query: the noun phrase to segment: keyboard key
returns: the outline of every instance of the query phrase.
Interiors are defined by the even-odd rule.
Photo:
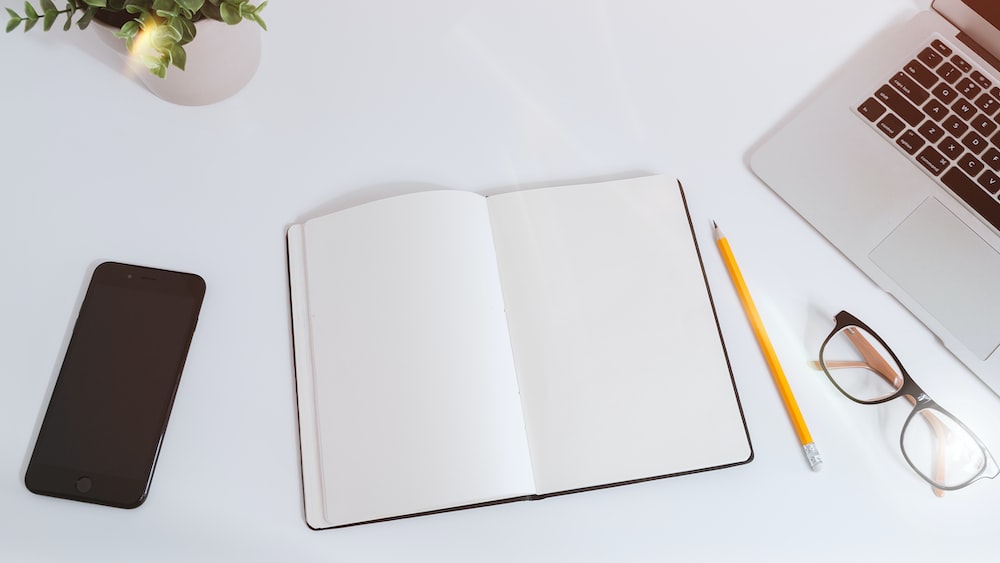
[[[992,169],[996,171],[1000,171],[1000,151],[993,147],[990,147],[982,156],[982,158],[986,164]]]
[[[955,100],[958,94],[955,89],[945,84],[940,84],[932,90],[935,96],[943,102],[948,104]]]
[[[971,132],[962,139],[962,144],[972,152],[977,155],[984,151],[987,146],[987,141],[975,132]]]
[[[938,148],[951,160],[957,159],[964,151],[964,149],[960,142],[949,136],[938,144]]]
[[[936,71],[937,75],[950,84],[953,84],[963,75],[961,71],[953,65],[946,62],[939,67]]]
[[[872,122],[876,121],[887,110],[884,106],[872,97],[870,97],[858,107],[858,112]]]
[[[940,121],[946,117],[949,113],[948,108],[935,98],[931,98],[924,106],[925,113],[936,121]]]
[[[972,79],[966,77],[960,80],[955,86],[958,91],[968,99],[974,99],[983,89],[975,83]]]
[[[932,40],[931,46],[945,57],[951,56],[952,51],[949,46],[939,39]]]
[[[953,115],[949,115],[942,124],[945,130],[955,136],[961,136],[968,130],[968,126],[964,122]]]
[[[926,91],[907,75],[903,72],[898,72],[890,81],[891,84],[912,102],[917,105],[921,105],[928,99],[929,95]]]
[[[894,89],[887,85],[883,85],[876,93],[875,97],[890,109],[897,114],[911,126],[917,126],[924,118],[924,114],[918,108],[913,105]]]
[[[893,114],[889,113],[878,123],[878,127],[887,135],[891,138],[895,138],[901,131],[905,129],[905,123]]]
[[[916,57],[927,66],[933,69],[945,59],[941,54],[929,47],[927,47]]]
[[[962,119],[967,120],[971,119],[977,112],[975,107],[971,102],[961,99],[960,99],[953,104],[952,108]]]
[[[972,72],[971,75],[972,80],[976,82],[979,86],[985,89],[989,89],[992,85],[990,80],[987,77],[977,70]]]
[[[1000,202],[981,188],[977,183],[956,168],[950,168],[941,178],[942,182],[962,200],[966,202],[996,228],[1000,229]]]
[[[968,73],[972,70],[972,66],[957,54],[951,58],[951,62],[957,67],[964,72]]]
[[[900,135],[896,142],[904,151],[911,155],[915,154],[926,142],[922,137],[912,130],[907,130],[901,135]]]
[[[984,164],[973,156],[969,154],[965,154],[958,162],[958,167],[962,169],[967,174],[972,177],[977,176],[984,168]]]
[[[987,116],[979,114],[969,122],[975,130],[985,136],[988,136],[998,129],[998,124]]]
[[[940,126],[929,120],[927,120],[922,124],[918,130],[920,134],[930,142],[935,143],[943,136],[944,132]]]
[[[1000,107],[1000,102],[994,97],[987,93],[984,93],[976,100],[975,105],[988,116],[992,116]]]
[[[938,80],[936,75],[918,60],[914,59],[904,66],[904,71],[916,80],[923,88],[928,89],[932,87]]]
[[[917,161],[923,166],[932,174],[936,176],[940,174],[951,162],[944,157],[931,146],[927,146],[921,151],[917,157]]]
[[[985,189],[992,194],[996,195],[999,189],[1000,191],[1000,178],[990,170],[987,170],[977,178],[977,182]]]

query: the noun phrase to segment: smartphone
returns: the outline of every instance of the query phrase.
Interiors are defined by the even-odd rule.
[[[206,283],[197,275],[105,261],[96,268],[86,292],[25,474],[25,485],[33,493],[124,508],[135,508],[145,501],[204,296]]]

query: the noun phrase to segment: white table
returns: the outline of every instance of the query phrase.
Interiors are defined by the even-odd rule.
[[[745,156],[756,141],[851,53],[881,28],[899,23],[929,0],[741,1],[452,0],[344,2],[302,0],[270,4],[260,71],[242,93],[208,107],[178,107],[159,100],[121,70],[119,60],[92,32],[10,34],[0,38],[0,414],[0,560],[188,561],[590,561],[841,560],[982,561],[996,559],[1000,482],[985,481],[939,499],[903,464],[892,427],[883,439],[878,408],[854,406],[809,365],[841,307],[853,312],[885,336],[926,391],[970,425],[1000,455],[1000,401],[891,298],[875,287],[749,172]],[[308,530],[302,512],[284,242],[285,227],[307,216],[391,194],[434,186],[490,192],[656,172],[676,175],[684,181],[756,454],[747,466],[599,491],[322,532]],[[23,475],[85,284],[93,265],[108,259],[196,272],[207,280],[208,292],[148,501],[136,511],[127,511],[36,496],[24,489]],[[727,231],[826,464],[822,473],[810,472],[711,237],[713,218]],[[1,0],[0,6],[21,9],[21,0]]]

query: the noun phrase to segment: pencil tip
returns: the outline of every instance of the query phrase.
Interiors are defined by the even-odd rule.
[[[715,221],[713,219],[713,229],[714,235],[716,240],[720,240],[724,238],[724,234]]]

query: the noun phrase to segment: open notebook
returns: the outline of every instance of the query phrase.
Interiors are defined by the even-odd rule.
[[[291,226],[287,235],[306,521],[311,528],[328,528],[511,500],[527,499],[745,463],[752,459],[752,449],[681,189],[674,179],[646,177],[620,181],[520,191],[488,197],[461,191],[427,191],[375,201]]]

